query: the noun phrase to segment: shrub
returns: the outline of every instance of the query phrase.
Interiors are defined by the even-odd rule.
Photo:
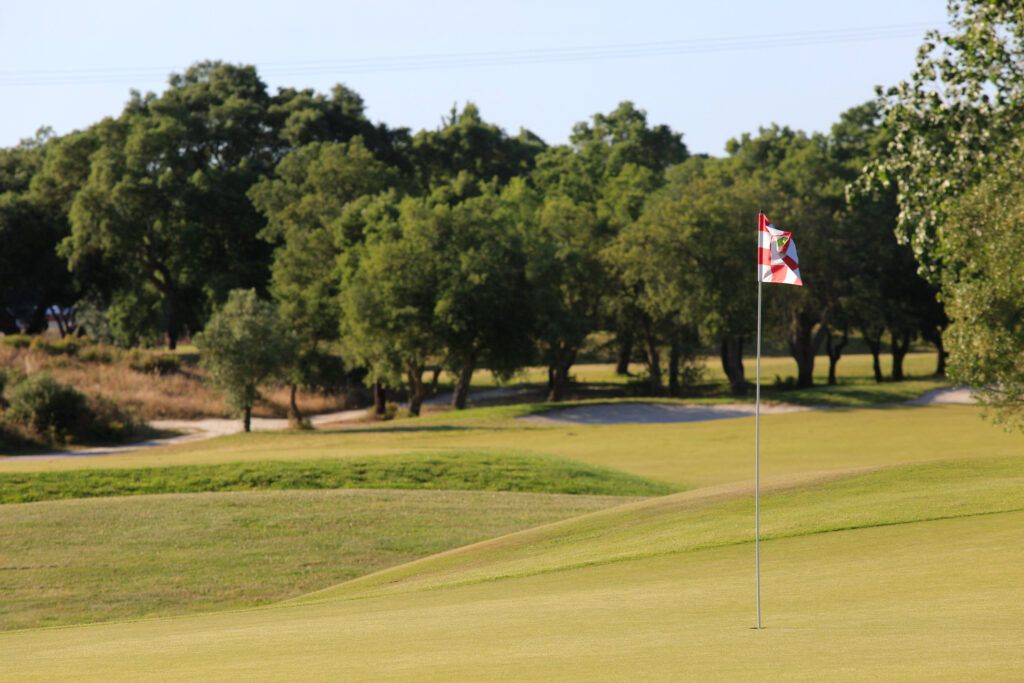
[[[0,339],[0,341],[3,345],[17,349],[21,349],[28,348],[32,342],[32,337],[24,335],[16,334],[14,335],[6,335]]]
[[[133,349],[129,354],[129,368],[144,374],[153,374],[162,376],[174,374],[181,370],[181,360],[176,355],[150,352],[143,351],[139,349]]]
[[[797,388],[797,379],[792,376],[787,376],[784,380],[780,375],[775,375],[773,386],[775,389],[784,390],[791,390]]]
[[[102,442],[122,442],[135,435],[141,425],[133,415],[105,397],[97,396],[88,399],[88,418],[87,423],[82,425],[82,431],[76,436],[83,437]]]
[[[385,413],[382,415],[377,415],[374,406],[370,406],[367,411],[367,415],[374,420],[385,421],[396,419],[399,415],[399,405],[395,402],[387,401],[385,404]]]
[[[116,358],[115,348],[104,345],[91,345],[83,348],[78,352],[78,358],[84,362],[106,364],[112,363]]]
[[[11,418],[28,426],[41,435],[48,435],[54,442],[66,441],[89,424],[91,416],[86,397],[71,386],[61,384],[46,372],[32,375],[16,385],[11,390],[9,413]]]
[[[70,336],[55,342],[49,342],[41,337],[37,337],[32,340],[29,346],[31,350],[53,356],[58,356],[62,355],[70,357],[77,356],[79,352],[87,343],[80,338]]]

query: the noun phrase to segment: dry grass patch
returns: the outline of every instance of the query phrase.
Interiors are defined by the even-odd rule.
[[[195,419],[203,417],[233,417],[220,393],[206,385],[204,370],[179,362],[180,369],[162,374],[132,369],[132,363],[142,368],[147,364],[138,362],[147,353],[127,352],[112,347],[90,346],[75,354],[49,354],[34,349],[0,345],[0,366],[24,375],[47,371],[59,382],[71,385],[87,395],[101,396],[147,420],[156,419]],[[346,395],[325,395],[309,392],[300,392],[297,401],[301,410],[310,414],[347,409],[352,400]],[[254,414],[261,417],[287,417],[290,391],[285,387],[272,387],[265,391],[266,401],[255,407]]]

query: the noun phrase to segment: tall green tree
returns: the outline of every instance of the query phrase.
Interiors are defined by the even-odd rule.
[[[651,126],[644,111],[627,100],[607,114],[595,114],[589,122],[581,122],[574,126],[569,145],[550,148],[538,157],[534,181],[545,198],[561,194],[596,217],[597,226],[594,236],[600,240],[599,249],[605,250],[620,232],[638,218],[648,195],[663,184],[666,169],[685,160],[689,155],[681,135],[664,125]],[[661,376],[656,327],[638,304],[634,290],[619,282],[612,284],[607,295],[602,298],[599,316],[594,325],[607,327],[615,332],[622,352],[621,372],[625,373],[635,340],[644,339],[651,381],[660,386]]]
[[[946,207],[943,238],[950,252],[959,254],[959,267],[945,270],[942,282],[942,293],[951,322],[946,335],[952,352],[948,370],[952,381],[969,385],[977,397],[994,412],[997,421],[1024,429],[1024,258],[1024,155],[1020,150],[1007,159],[999,169]]]
[[[487,183],[479,196],[468,198],[450,207],[438,203],[432,212],[439,277],[434,315],[442,334],[446,367],[457,375],[452,405],[459,410],[466,406],[472,373],[483,364],[499,378],[507,378],[531,360],[535,315],[531,303],[533,298],[527,274],[527,256],[522,237],[515,229],[515,205],[504,200],[494,183]]]
[[[248,199],[247,191],[263,175],[269,175],[286,152],[320,134],[344,135],[371,128],[361,113],[361,102],[345,89],[335,89],[339,102],[290,89],[271,96],[253,67],[203,61],[170,78],[168,89],[160,95],[135,93],[114,125],[115,135],[107,136],[90,158],[90,174],[71,205],[71,234],[61,247],[73,269],[89,258],[100,258],[106,268],[121,274],[122,286],[132,292],[145,292],[160,304],[166,340],[172,348],[183,331],[199,329],[213,305],[235,287],[266,287],[270,245],[257,237],[265,222]]]
[[[53,205],[31,190],[32,183],[43,167],[48,150],[52,149],[56,141],[51,131],[42,128],[35,138],[24,140],[16,147],[0,150],[0,273],[0,331],[9,334],[19,332],[41,332],[47,327],[46,312],[52,307],[65,310],[74,300],[74,289],[65,264],[55,253],[56,244],[66,235],[67,224]]]
[[[883,183],[898,187],[899,216],[897,233],[901,241],[911,245],[924,273],[933,282],[940,282],[942,268],[959,266],[960,256],[947,245],[948,230],[945,224],[945,202],[958,196],[985,178],[1024,138],[1024,5],[1002,0],[948,0],[950,32],[930,31],[919,49],[916,66],[909,79],[880,93],[888,127],[894,133],[886,155],[871,166],[860,187]]]
[[[291,376],[292,413],[301,420],[295,396],[298,386],[308,386],[315,380],[324,343],[337,339],[341,322],[341,309],[338,303],[339,285],[338,258],[344,250],[361,241],[364,236],[347,234],[342,224],[347,205],[360,198],[374,195],[402,182],[399,172],[376,158],[358,135],[347,142],[312,142],[289,153],[277,166],[273,177],[265,177],[251,188],[248,194],[255,207],[267,218],[267,225],[259,236],[276,246],[272,258],[270,292],[283,316],[290,324],[299,341],[299,354]]]
[[[611,294],[612,282],[602,260],[601,247],[607,241],[606,228],[590,208],[560,193],[543,199],[523,185],[512,184],[506,192],[518,207],[532,207],[531,215],[521,223],[528,260],[528,275],[537,317],[536,332],[541,361],[549,368],[549,401],[560,401],[564,398],[569,379],[569,373],[587,336],[598,328],[603,300]]]
[[[398,203],[393,212],[379,211],[368,228],[366,242],[357,246],[358,258],[349,260],[350,267],[345,269],[340,292],[343,349],[349,362],[368,369],[367,382],[393,387],[408,383],[410,414],[418,415],[427,393],[422,376],[428,363],[443,356],[442,333],[434,314],[439,288],[439,236],[430,207],[422,198],[407,197]],[[398,201],[396,195],[381,196],[378,201]]]
[[[842,171],[830,150],[829,137],[821,134],[809,134],[774,125],[760,130],[756,137],[748,134],[728,142],[727,149],[739,167],[753,179],[770,185],[774,190],[774,202],[761,207],[775,225],[792,233],[799,249],[803,287],[764,288],[765,326],[785,343],[797,364],[797,386],[812,387],[815,358],[830,332],[830,323],[847,285],[855,236],[838,220],[845,203]]]
[[[755,290],[751,259],[754,232],[751,228],[751,220],[761,206],[773,203],[774,199],[770,186],[738,171],[735,160],[692,158],[668,171],[666,185],[648,201],[639,220],[620,234],[628,280],[642,284],[642,306],[652,315],[660,310],[674,318],[677,330],[697,332],[704,344],[718,350],[731,392],[738,395],[747,392],[741,351],[754,332]]]
[[[950,327],[944,338],[935,333],[946,320],[940,311],[923,316],[923,335],[932,340],[939,339],[940,370],[945,350],[942,339],[948,342],[953,379],[969,382],[1004,416],[1014,415],[1023,404],[1013,390],[1000,394],[996,388],[1013,385],[1015,375],[1005,356],[1011,346],[989,343],[1013,328],[1012,318],[1000,319],[997,311],[1024,305],[1005,284],[987,281],[1008,266],[993,255],[1017,248],[1011,233],[994,224],[998,221],[1014,222],[1013,160],[1021,159],[1024,138],[1024,10],[1019,3],[970,0],[947,2],[951,31],[930,31],[918,51],[917,65],[909,79],[879,95],[893,137],[886,154],[868,169],[855,189],[864,193],[884,183],[897,188],[899,208],[898,238],[912,247],[923,275],[940,288],[940,298],[948,308]],[[992,317],[971,309],[971,305],[993,305]],[[995,298],[982,304],[982,291]],[[1007,196],[993,197],[998,188]]]

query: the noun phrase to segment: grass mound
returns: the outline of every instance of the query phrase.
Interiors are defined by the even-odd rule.
[[[152,494],[263,490],[369,488],[498,491],[627,496],[657,496],[679,491],[681,487],[602,467],[576,462],[559,457],[499,451],[479,450],[400,454],[384,456],[282,461],[266,460],[205,465],[188,465],[126,469],[92,469],[7,473],[0,474],[0,503],[16,503],[60,499]]]
[[[632,500],[620,497],[455,491],[346,490],[342,491],[265,491],[154,496],[58,501],[4,506],[0,521],[0,584],[4,596],[0,609],[0,630],[186,613],[257,605],[292,597],[360,575],[479,540]]]

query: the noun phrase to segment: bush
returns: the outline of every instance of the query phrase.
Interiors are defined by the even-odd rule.
[[[385,404],[385,413],[382,415],[377,415],[374,406],[370,406],[367,410],[367,415],[374,420],[385,421],[396,419],[399,415],[399,405],[395,402],[387,401]]]
[[[153,374],[163,376],[181,372],[181,360],[176,355],[148,352],[137,349],[133,349],[129,354],[129,367],[137,372],[145,374]]]
[[[97,396],[89,398],[88,405],[88,422],[82,425],[82,431],[76,436],[102,442],[120,442],[125,441],[137,433],[141,425],[131,413],[126,411],[109,399]]]
[[[84,362],[104,364],[111,364],[116,358],[116,349],[105,345],[91,345],[83,348],[78,352],[78,358]]]
[[[47,373],[38,373],[27,378],[13,387],[10,398],[9,417],[30,427],[40,435],[46,435],[56,442],[64,442],[87,427],[91,421],[91,413],[85,396],[72,387],[58,382]]]
[[[16,334],[14,335],[6,335],[0,339],[0,341],[3,345],[17,349],[21,349],[28,348],[32,342],[32,337],[24,335]]]
[[[787,376],[784,380],[780,375],[775,375],[773,386],[775,389],[782,390],[792,390],[797,388],[797,379],[792,376]]]
[[[64,356],[73,357],[77,356],[80,350],[87,345],[87,342],[80,338],[70,336],[55,342],[49,342],[41,337],[37,337],[33,339],[30,345],[31,350],[53,356]]]

